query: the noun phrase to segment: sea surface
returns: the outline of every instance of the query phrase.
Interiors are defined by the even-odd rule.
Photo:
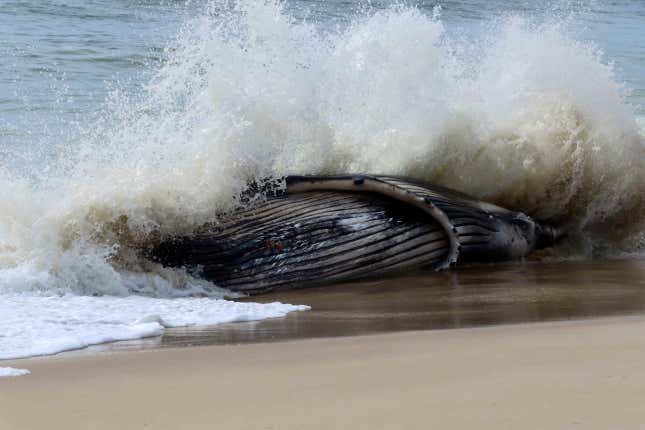
[[[364,172],[406,175],[448,186],[567,228],[571,237],[556,249],[536,256],[535,263],[630,261],[640,265],[645,243],[645,3],[632,1],[428,1],[414,2],[358,1],[291,1],[5,0],[0,9],[0,315],[0,359],[53,353],[108,341],[160,335],[165,328],[277,317],[306,307],[275,303],[233,302],[231,294],[186,272],[163,268],[141,257],[138,250],[165,238],[187,233],[231,206],[249,179],[289,174]]]

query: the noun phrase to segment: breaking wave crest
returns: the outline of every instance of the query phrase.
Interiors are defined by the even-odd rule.
[[[52,167],[35,165],[19,173],[4,165],[0,170],[0,292],[127,294],[137,291],[160,296],[183,294],[220,294],[215,287],[186,273],[164,269],[137,256],[137,247],[187,232],[234,206],[235,197],[251,179],[290,174],[361,172],[406,175],[451,187],[564,226],[584,240],[586,252],[620,253],[638,251],[643,245],[643,216],[645,212],[645,140],[625,96],[627,92],[595,46],[577,41],[560,22],[536,24],[516,16],[499,19],[476,41],[449,36],[438,12],[430,15],[414,8],[400,7],[365,13],[338,31],[325,32],[288,14],[279,2],[240,2],[224,12],[220,3],[212,3],[201,16],[186,23],[174,43],[166,49],[167,60],[140,94],[112,93],[103,118],[82,133],[83,140]]]

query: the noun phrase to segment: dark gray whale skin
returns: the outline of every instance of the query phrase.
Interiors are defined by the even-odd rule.
[[[301,287],[378,276],[425,267],[440,270],[456,266],[462,262],[493,261],[520,259],[535,249],[552,245],[559,235],[555,229],[539,224],[523,213],[510,211],[451,190],[401,177],[368,175],[342,175],[338,176],[287,176],[282,187],[255,191],[265,197],[264,201],[207,225],[192,235],[164,241],[152,250],[151,258],[167,266],[184,267],[197,271],[202,277],[230,290],[254,294],[279,289]]]

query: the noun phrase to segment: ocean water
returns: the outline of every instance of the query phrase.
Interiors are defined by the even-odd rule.
[[[167,237],[188,232],[230,207],[249,179],[275,175],[364,171],[412,176],[454,188],[568,228],[571,240],[551,254],[549,259],[640,258],[645,242],[645,132],[645,3],[625,1],[472,1],[393,2],[311,1],[103,1],[6,1],[0,11],[0,292],[4,322],[0,334],[0,359],[50,353],[105,341],[160,334],[163,327],[272,317],[303,308],[281,305],[240,304],[225,300],[228,293],[183,271],[165,269],[141,257],[138,250]]]

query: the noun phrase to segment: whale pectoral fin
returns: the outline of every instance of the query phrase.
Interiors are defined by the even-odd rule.
[[[530,250],[530,246],[518,247],[516,243],[523,240],[522,236],[512,228],[510,221],[517,217],[516,213],[492,204],[480,201],[464,194],[442,187],[428,184],[402,177],[377,175],[343,175],[339,176],[288,176],[286,180],[287,194],[293,194],[316,190],[363,192],[377,193],[421,209],[435,220],[445,231],[450,242],[450,249],[444,260],[436,266],[437,270],[445,269],[455,264],[459,260],[495,260],[521,257]]]
[[[444,260],[436,265],[437,270],[445,269],[456,263],[459,257],[460,245],[456,227],[452,223],[447,214],[435,205],[436,198],[440,195],[431,190],[403,180],[398,178],[382,176],[362,175],[346,176],[290,176],[286,177],[287,194],[294,194],[313,191],[336,191],[367,192],[376,193],[420,209],[426,213],[442,227],[446,234],[449,241],[449,250]]]

